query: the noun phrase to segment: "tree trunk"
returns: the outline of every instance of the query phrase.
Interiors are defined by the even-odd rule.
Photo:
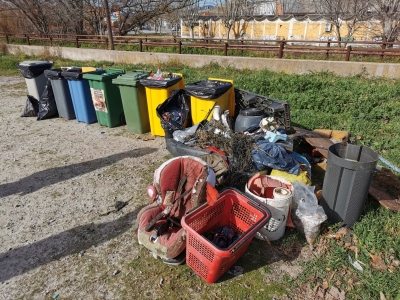
[[[230,37],[230,33],[232,26],[229,26],[227,29],[227,38],[229,41]]]

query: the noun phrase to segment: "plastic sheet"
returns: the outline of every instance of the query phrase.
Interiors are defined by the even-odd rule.
[[[200,124],[200,123],[197,124],[191,127],[180,130],[177,130],[173,132],[173,139],[179,142],[183,143],[185,142],[185,138],[195,133],[198,128]]]

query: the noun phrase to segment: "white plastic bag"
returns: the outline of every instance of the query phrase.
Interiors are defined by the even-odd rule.
[[[322,207],[318,205],[318,201],[314,193],[314,187],[310,187],[299,181],[295,181],[293,184],[293,203],[292,207],[291,212],[292,219],[297,228],[301,233],[305,234],[306,239],[309,244],[313,244],[318,236],[320,229],[320,225],[328,218],[324,211]]]
[[[173,132],[173,139],[179,142],[184,143],[186,137],[195,133],[198,128],[200,123],[198,123],[193,126],[182,130],[177,130]]]

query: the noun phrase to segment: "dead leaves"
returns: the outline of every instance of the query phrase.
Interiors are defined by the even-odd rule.
[[[333,286],[329,288],[329,287],[322,285],[317,285],[314,289],[314,295],[315,299],[334,300],[345,300],[346,296],[345,291],[342,291],[336,287]]]
[[[378,254],[380,255],[375,255],[370,253],[370,255],[371,259],[370,264],[374,269],[379,270],[387,270],[387,267],[385,263],[382,258],[382,253]]]

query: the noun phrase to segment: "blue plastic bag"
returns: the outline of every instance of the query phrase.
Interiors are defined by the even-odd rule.
[[[283,147],[277,144],[269,142],[265,140],[258,140],[255,147],[252,151],[253,162],[258,170],[264,170],[267,166],[274,169],[283,170],[289,173],[297,175],[299,173],[300,167],[299,163],[291,156],[289,155]]]

